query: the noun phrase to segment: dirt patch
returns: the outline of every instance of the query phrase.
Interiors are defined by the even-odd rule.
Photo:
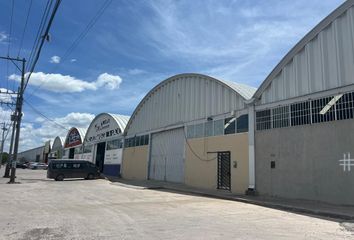
[[[24,234],[19,240],[39,240],[43,239],[50,240],[55,240],[64,239],[64,235],[60,229],[56,228],[36,228],[26,231]]]

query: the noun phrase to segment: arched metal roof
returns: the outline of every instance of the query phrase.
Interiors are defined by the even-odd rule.
[[[87,142],[88,134],[90,134],[90,130],[95,127],[94,125],[97,120],[98,119],[103,116],[107,116],[113,119],[118,126],[120,130],[121,133],[123,133],[125,129],[130,117],[125,115],[114,114],[110,113],[101,113],[97,115],[96,115],[94,119],[91,122],[86,132],[85,136],[84,141]]]
[[[297,43],[285,56],[272,71],[263,82],[255,93],[253,97],[257,99],[259,98],[272,81],[282,70],[295,56],[297,54],[312,40],[322,31],[327,27],[335,20],[343,14],[350,8],[354,5],[354,0],[346,0],[343,4],[336,9],[329,15],[325,18],[317,25]]]
[[[120,128],[123,133],[124,131],[126,126],[130,118],[129,116],[123,115],[114,114],[110,113],[106,113],[106,114],[112,116],[110,117],[114,118]]]
[[[132,115],[127,124],[125,134],[127,133],[127,129],[129,128],[137,114],[149,97],[160,88],[170,82],[180,79],[188,77],[195,77],[213,81],[233,91],[245,101],[249,100],[253,95],[256,91],[256,88],[243,84],[222,80],[217,79],[203,74],[191,73],[185,73],[176,75],[173,76],[168,78],[161,82],[148,92],[146,95],[140,102],[134,111]]]
[[[65,139],[63,137],[57,136],[54,140],[52,146],[52,148],[57,146],[55,145],[58,143],[59,143],[61,148],[63,148]]]
[[[65,147],[65,145],[68,139],[68,137],[71,131],[75,129],[77,130],[80,136],[81,145],[83,143],[85,134],[86,134],[86,129],[82,128],[72,127],[68,132],[65,138],[65,140],[63,144],[64,149]]]

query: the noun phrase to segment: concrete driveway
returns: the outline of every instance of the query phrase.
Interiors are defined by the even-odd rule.
[[[343,223],[333,220],[317,218],[243,203],[175,193],[129,186],[115,185],[106,180],[76,180],[57,182],[45,178],[46,171],[40,170],[26,170],[18,169],[18,180],[22,183],[10,185],[5,183],[8,179],[0,178],[0,239],[86,239],[231,239],[354,239],[354,233],[350,223]],[[3,176],[3,167],[0,173]]]

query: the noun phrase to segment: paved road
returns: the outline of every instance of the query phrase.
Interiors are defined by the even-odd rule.
[[[5,183],[6,179],[0,178],[0,239],[17,239],[23,240],[32,239],[122,239],[259,239],[354,239],[353,224],[345,223],[290,213],[243,203],[174,193],[126,186],[117,186],[105,180],[99,180],[89,181],[81,180],[58,182],[45,179],[45,170],[21,170],[17,173],[22,184],[9,185]],[[3,175],[2,168],[0,174]]]

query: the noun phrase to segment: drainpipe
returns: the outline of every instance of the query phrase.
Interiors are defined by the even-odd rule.
[[[255,114],[254,99],[252,98],[247,102],[248,108],[248,118],[249,124],[248,139],[249,159],[249,185],[247,190],[246,191],[246,195],[255,195],[256,193],[255,171]]]

